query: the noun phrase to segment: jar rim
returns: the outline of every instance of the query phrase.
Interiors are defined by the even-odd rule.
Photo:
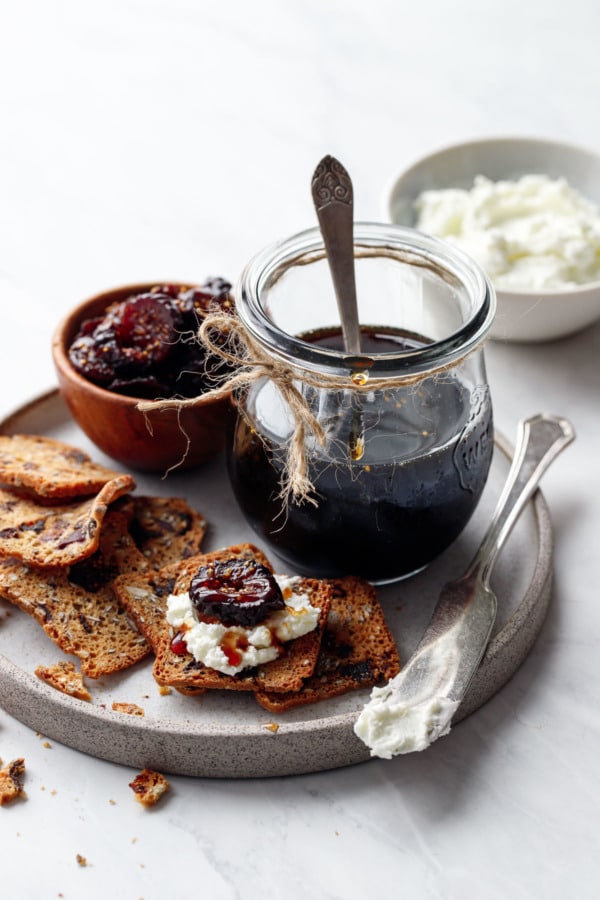
[[[370,375],[381,377],[392,376],[404,371],[416,373],[438,369],[457,362],[478,347],[487,335],[494,319],[496,304],[493,286],[479,265],[459,249],[444,241],[409,227],[392,224],[369,222],[356,222],[354,226],[355,252],[357,247],[375,250],[387,247],[423,260],[429,267],[448,274],[464,286],[475,299],[474,312],[461,327],[443,338],[416,348],[382,353],[371,353],[358,356],[307,342],[281,329],[269,316],[261,301],[262,291],[276,275],[291,267],[296,261],[314,254],[315,261],[326,256],[320,228],[313,227],[271,244],[255,255],[243,269],[236,288],[237,310],[242,323],[262,348],[283,362],[316,372],[344,374],[361,369],[368,363]]]

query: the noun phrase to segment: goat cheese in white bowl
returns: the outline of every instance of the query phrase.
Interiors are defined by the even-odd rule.
[[[553,179],[546,175],[523,175],[515,181],[503,180],[495,182],[481,175],[475,177],[471,190],[453,188],[424,191],[416,200],[416,228],[443,238],[456,245],[478,261],[496,287],[511,290],[563,290],[600,279],[600,212],[597,207],[572,188],[564,178]]]
[[[497,293],[497,315],[491,334],[492,338],[519,341],[540,341],[558,338],[579,331],[600,318],[600,157],[590,151],[556,142],[531,139],[497,138],[456,145],[424,158],[396,178],[386,195],[386,214],[396,223],[410,225],[453,243],[483,266]]]

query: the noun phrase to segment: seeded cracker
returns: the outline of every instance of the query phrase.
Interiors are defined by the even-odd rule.
[[[130,531],[135,542],[150,564],[151,568],[158,570],[167,565],[198,555],[206,530],[206,520],[183,499],[141,496],[132,496],[131,500],[133,511]]]
[[[115,581],[115,589],[122,603],[151,644],[156,656],[153,671],[154,677],[159,684],[175,687],[183,693],[190,693],[195,689],[215,689],[282,692],[297,690],[313,670],[316,663],[323,628],[332,599],[332,589],[330,583],[309,579],[303,579],[302,588],[310,594],[312,604],[321,609],[319,624],[314,631],[283,645],[282,655],[272,662],[241,672],[234,676],[226,675],[195,661],[191,654],[180,656],[171,650],[171,631],[166,619],[166,600],[170,592],[186,592],[198,567],[212,561],[225,560],[234,556],[256,559],[272,571],[272,567],[261,552],[251,545],[239,545],[196,557],[177,566],[168,567],[153,577],[134,580],[126,576]]]
[[[46,506],[4,490],[0,490],[0,556],[17,558],[25,563],[40,566],[67,566],[94,553],[99,544],[101,524],[111,503],[134,488],[135,482],[131,476],[121,475],[108,482],[93,498],[66,504]]]
[[[331,698],[358,689],[385,683],[400,671],[400,662],[395,642],[387,626],[375,589],[369,583],[354,577],[333,580],[333,600],[327,620],[315,671],[297,692],[282,694],[265,691],[257,692],[256,699],[263,708],[278,713],[299,706]]]
[[[112,580],[123,572],[139,573],[147,571],[148,565],[127,531],[128,519],[116,510],[106,516],[100,536],[100,547],[93,556],[67,567],[41,568],[23,565],[19,560],[0,559],[0,594],[37,620],[51,639],[66,653],[76,655],[81,661],[81,670],[84,675],[93,678],[127,668],[149,654],[150,648],[119,603],[112,589]]]
[[[77,671],[72,661],[60,661],[52,666],[45,667],[41,665],[36,668],[34,673],[38,678],[57,690],[81,700],[91,701],[91,696],[88,690],[84,685],[82,675]]]
[[[0,434],[0,484],[9,485],[14,488],[22,489],[49,500],[63,500],[95,494],[108,482],[113,480],[119,473],[93,462],[87,454],[72,446],[44,436],[19,434],[11,436]]]

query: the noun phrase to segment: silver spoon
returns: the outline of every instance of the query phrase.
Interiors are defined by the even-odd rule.
[[[353,215],[353,189],[350,177],[340,162],[327,154],[316,167],[311,184],[312,196],[325,246],[329,266],[334,286],[346,353],[360,355],[360,327],[357,307],[354,262]]]
[[[562,450],[574,440],[575,430],[565,418],[540,414],[520,423],[513,462],[491,523],[479,548],[463,576],[445,586],[442,590],[430,622],[415,652],[401,671],[385,688],[375,690],[356,723],[355,732],[371,749],[372,755],[387,757],[422,749],[449,731],[452,718],[464,696],[486,648],[496,616],[497,600],[489,585],[492,568],[501,549],[543,474]]]

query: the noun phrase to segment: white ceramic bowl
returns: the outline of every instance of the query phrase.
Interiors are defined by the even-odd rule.
[[[481,174],[495,181],[503,179],[514,180],[525,174],[545,174],[553,178],[564,177],[570,185],[600,207],[600,155],[586,149],[555,141],[536,139],[507,137],[484,139],[454,145],[438,151],[418,161],[393,179],[384,196],[384,214],[395,224],[414,225],[414,201],[423,190],[455,187],[470,188],[476,175]],[[572,334],[600,319],[600,280],[562,291],[513,291],[496,287],[497,299],[497,315],[491,334],[493,338],[514,341],[546,341]]]

